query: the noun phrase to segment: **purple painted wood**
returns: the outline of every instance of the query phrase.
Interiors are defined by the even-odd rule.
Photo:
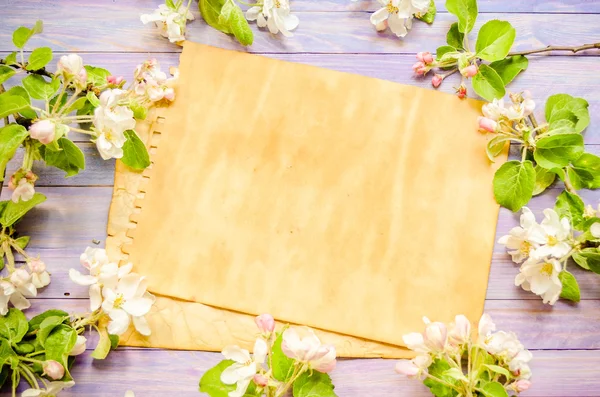
[[[597,396],[600,385],[600,314],[600,277],[572,265],[572,270],[579,280],[583,301],[577,305],[561,302],[554,307],[545,306],[534,296],[514,287],[515,267],[500,245],[495,246],[485,308],[496,320],[500,329],[516,331],[528,348],[534,349],[534,387],[523,396]],[[434,49],[445,42],[445,33],[454,17],[444,12],[443,0],[436,0],[440,13],[434,26],[418,23],[406,39],[400,40],[387,33],[378,35],[369,24],[369,12],[379,7],[375,0],[292,0],[292,6],[302,21],[294,38],[284,39],[255,30],[255,45],[248,50],[280,59],[310,64],[430,88],[430,81],[413,77],[410,69],[417,51]],[[12,50],[9,36],[16,25],[29,24],[38,17],[45,20],[45,34],[33,40],[32,45],[46,45],[54,49],[81,52],[87,63],[106,67],[115,74],[130,77],[135,65],[151,55],[157,57],[164,67],[177,64],[180,49],[157,36],[153,29],[139,23],[139,14],[150,11],[161,1],[88,1],[77,3],[66,0],[17,2],[9,1],[0,18],[0,58]],[[48,201],[21,223],[19,231],[32,236],[30,252],[40,254],[53,273],[53,283],[35,301],[30,314],[59,305],[71,311],[85,311],[87,289],[70,283],[67,273],[69,268],[79,266],[78,256],[93,239],[104,240],[114,163],[102,161],[84,137],[74,134],[87,156],[87,170],[77,177],[64,179],[60,171],[40,170],[39,191],[48,195]],[[139,397],[178,394],[184,396],[198,395],[197,382],[204,371],[220,359],[219,354],[136,349],[120,349],[105,362],[93,362],[88,355],[80,357],[74,374],[79,384],[64,396],[121,396],[128,389],[134,389]],[[594,0],[533,0],[525,2],[507,2],[499,0],[479,0],[480,24],[494,18],[508,19],[517,29],[517,48],[527,49],[549,44],[575,45],[600,40],[596,29],[600,20],[600,2]],[[600,89],[598,51],[589,51],[586,56],[531,57],[529,70],[511,85],[512,90],[530,89],[537,99],[562,91],[589,100],[592,122],[586,133],[587,151],[600,153]],[[340,397],[387,396],[428,396],[427,391],[417,382],[404,379],[393,372],[393,360],[343,360],[333,375]],[[190,24],[190,40],[236,49],[240,48],[231,38],[209,28],[200,20]],[[559,185],[531,201],[530,206],[539,217],[544,208],[552,206],[559,189]],[[497,238],[518,224],[518,216],[503,208],[498,221]],[[582,191],[586,201],[595,205],[600,198],[600,192]],[[452,75],[440,90],[451,92],[459,80]]]

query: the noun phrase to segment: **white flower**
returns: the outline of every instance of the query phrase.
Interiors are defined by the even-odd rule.
[[[134,84],[132,89],[138,97],[138,102],[157,102],[163,99],[173,101],[175,97],[174,89],[172,87],[178,76],[178,69],[174,68],[174,73],[172,78],[167,78],[166,73],[162,71],[156,59],[153,58],[137,66],[134,75]]]
[[[78,335],[77,338],[75,346],[72,348],[69,354],[71,356],[76,356],[81,354],[85,352],[86,349],[87,339],[86,337],[82,335]]]
[[[220,378],[223,383],[230,385],[237,384],[236,390],[227,393],[229,397],[243,397],[254,375],[258,373],[260,368],[264,365],[268,349],[267,345],[264,339],[260,338],[255,341],[253,358],[249,352],[236,346],[229,346],[223,349],[222,353],[226,359],[235,361],[234,363],[223,371]]]
[[[486,103],[482,108],[482,112],[484,116],[495,121],[497,121],[502,117],[506,115],[506,109],[504,105],[504,101],[501,97],[501,99],[495,99],[490,103]]]
[[[164,4],[162,4],[151,14],[143,14],[140,18],[143,24],[154,22],[160,33],[164,37],[168,38],[171,43],[178,43],[185,40],[185,32],[187,20],[193,20],[194,16],[189,12],[188,8],[182,5],[177,9],[171,8]]]
[[[471,330],[471,324],[467,317],[463,315],[456,315],[455,318],[455,322],[450,326],[450,330],[448,334],[448,338],[453,344],[460,345],[465,343],[470,340]]]
[[[11,199],[14,203],[18,203],[20,200],[24,201],[28,201],[32,199],[35,193],[35,189],[33,184],[25,178],[21,178],[19,181],[12,194]]]
[[[262,7],[255,6],[250,8],[246,13],[247,20],[252,21],[256,20],[259,27],[263,27],[267,26],[271,33],[276,34],[280,31],[284,36],[289,37],[294,36],[290,31],[295,29],[299,24],[299,18],[295,15],[291,15],[290,12],[289,0],[265,0]]]
[[[55,123],[49,120],[45,119],[36,122],[29,127],[29,133],[31,138],[39,140],[42,144],[48,144],[54,141],[55,137],[56,127]]]
[[[432,357],[428,354],[421,354],[411,360],[401,360],[397,363],[395,367],[395,371],[400,374],[405,375],[411,378],[421,377],[427,370],[432,363]]]
[[[552,209],[547,208],[543,212],[545,217],[541,224],[541,229],[544,233],[533,232],[539,229],[533,228],[529,235],[530,240],[540,245],[531,252],[531,257],[540,258],[551,256],[557,258],[561,258],[568,254],[572,249],[572,245],[567,242],[571,236],[571,228],[569,220],[566,216],[560,219],[558,214]]]
[[[100,97],[100,105],[95,109],[93,123],[99,134],[96,140],[97,149],[104,160],[112,158],[121,158],[123,155],[122,147],[126,141],[124,131],[134,129],[136,123],[133,117],[133,111],[127,107],[119,104],[119,102],[126,94],[127,92],[119,89],[105,90]]]
[[[46,286],[50,283],[50,274],[46,270],[46,266],[44,262],[38,259],[30,259],[27,264],[31,272],[32,281],[33,285],[37,288],[42,288]]]
[[[431,351],[435,352],[439,352],[443,351],[446,345],[447,339],[447,329],[445,324],[440,322],[431,322],[426,316],[423,319],[426,325],[425,331],[423,335],[424,341],[425,346]]]
[[[530,291],[542,297],[544,303],[554,304],[558,299],[562,290],[562,284],[559,278],[559,274],[562,270],[562,265],[557,259],[545,259],[539,260],[535,258],[530,258],[520,267],[520,272],[515,279],[515,286],[521,286],[525,291]]]
[[[75,382],[71,381],[67,382],[54,381],[46,383],[46,389],[28,389],[24,391],[21,395],[23,397],[40,397],[44,396],[53,397],[63,390],[74,386]]]
[[[485,345],[487,338],[491,335],[492,331],[496,331],[496,325],[492,320],[490,314],[484,313],[481,317],[478,324],[478,343]]]
[[[510,230],[509,235],[502,236],[498,241],[501,244],[505,245],[514,262],[519,263],[528,258],[532,249],[537,248],[538,245],[530,241],[529,240],[529,234],[532,229],[538,226],[535,219],[535,215],[527,207],[523,207],[520,219],[520,226],[515,227]]]
[[[83,60],[79,55],[75,54],[69,54],[61,57],[57,64],[57,73],[62,73],[68,79],[73,79],[74,83],[81,88],[85,87],[87,83],[87,72],[83,64]]]
[[[8,312],[8,306],[9,302],[12,303],[15,308],[22,310],[29,308],[31,306],[30,303],[20,292],[16,291],[15,286],[11,283],[5,280],[0,282],[0,288],[1,292],[0,299],[0,314],[5,316]]]
[[[130,273],[121,278],[115,288],[104,287],[101,294],[104,298],[102,305],[103,310],[108,314],[111,319],[108,325],[108,333],[116,335],[122,335],[128,328],[132,319],[135,328],[141,335],[150,335],[150,330],[149,326],[144,316],[150,311],[155,299],[153,295],[146,291],[147,286],[144,278],[134,273]]]
[[[427,12],[430,2],[427,0],[378,0],[383,7],[372,14],[370,19],[372,24],[376,26],[381,26],[383,22],[387,20],[388,25],[392,31],[394,33],[399,37],[404,37],[412,26],[412,19],[415,13],[422,13]]]
[[[291,358],[307,364],[311,368],[320,372],[325,373],[331,372],[336,367],[336,351],[334,345],[325,345],[321,344],[320,340],[312,330],[307,328],[302,328],[305,334],[301,337],[296,328],[288,328],[283,332],[282,339],[282,349],[285,355]]]

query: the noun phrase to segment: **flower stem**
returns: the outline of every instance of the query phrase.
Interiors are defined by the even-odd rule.
[[[585,50],[589,49],[600,48],[600,41],[599,43],[587,44],[579,46],[552,46],[550,45],[546,47],[538,49],[524,51],[512,52],[508,54],[508,56],[521,55],[526,55],[538,53],[557,51],[568,51],[574,53]]]
[[[290,387],[296,380],[299,376],[305,372],[307,368],[305,364],[301,365],[296,365],[296,366],[293,373],[291,378],[290,379],[276,395],[276,397],[284,396]]]
[[[19,363],[19,369],[21,373],[22,373],[24,377],[31,386],[31,387],[35,389],[39,389],[39,384],[36,379],[35,374],[25,365],[21,363]]]

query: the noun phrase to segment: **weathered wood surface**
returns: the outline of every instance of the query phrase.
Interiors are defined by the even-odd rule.
[[[571,265],[582,289],[582,302],[575,304],[560,302],[553,307],[545,306],[534,296],[513,285],[518,269],[497,243],[492,262],[486,307],[500,328],[517,332],[525,344],[534,351],[534,387],[522,395],[539,397],[600,396],[600,277]],[[369,12],[379,8],[375,0],[296,0],[291,3],[301,22],[294,38],[287,39],[260,31],[254,26],[255,44],[247,50],[280,59],[304,63],[430,88],[429,80],[414,77],[410,68],[416,51],[433,50],[444,43],[446,30],[455,18],[444,11],[444,0],[436,0],[440,14],[432,27],[418,21],[406,39],[400,40],[388,33],[375,33],[369,21]],[[0,59],[12,50],[10,35],[18,25],[29,25],[38,17],[45,21],[45,33],[32,41],[31,46],[49,45],[56,51],[77,51],[87,63],[108,68],[115,74],[129,78],[136,64],[154,56],[167,68],[178,63],[179,49],[139,22],[139,15],[152,10],[160,1],[96,1],[74,2],[68,0],[30,1],[5,0],[0,18]],[[86,155],[87,169],[76,177],[65,179],[60,170],[40,169],[39,191],[47,195],[49,199],[22,222],[19,231],[32,236],[30,251],[44,258],[53,274],[53,282],[35,301],[31,314],[57,305],[74,312],[85,311],[87,291],[68,280],[68,268],[79,266],[78,256],[94,239],[103,240],[112,188],[114,163],[102,161],[84,135],[72,134]],[[219,354],[136,349],[120,349],[103,362],[93,362],[89,356],[80,357],[74,374],[79,384],[64,396],[122,396],[127,389],[134,389],[137,396],[198,395],[197,384],[202,373],[220,359]],[[516,48],[523,50],[553,44],[574,45],[600,41],[600,2],[596,0],[539,0],[523,1],[479,0],[480,15],[478,26],[494,18],[509,20],[517,29]],[[586,133],[587,151],[600,154],[600,63],[597,50],[578,55],[531,56],[529,69],[510,86],[513,91],[528,89],[541,101],[551,94],[565,92],[586,98],[590,102],[591,124]],[[340,397],[387,396],[428,396],[427,391],[417,382],[405,379],[393,372],[393,360],[342,360],[333,375]],[[241,49],[231,38],[207,27],[200,19],[189,25],[189,39],[226,48]],[[528,205],[539,217],[544,208],[552,206],[562,185],[558,184]],[[518,224],[518,216],[502,208],[497,229],[497,238]],[[600,192],[582,191],[586,202],[597,206]],[[450,93],[460,80],[455,74],[439,89]],[[18,158],[9,167],[9,172],[18,168]],[[6,198],[9,193],[5,188],[1,197]]]

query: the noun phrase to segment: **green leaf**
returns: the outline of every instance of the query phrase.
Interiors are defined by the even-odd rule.
[[[112,343],[106,327],[100,327],[98,331],[99,335],[99,340],[97,345],[95,349],[91,355],[94,359],[98,359],[101,360],[106,358],[110,351]]]
[[[488,364],[484,364],[483,366],[495,373],[503,375],[507,378],[510,378],[511,376],[510,372],[505,368],[497,365]]]
[[[20,200],[17,204],[12,201],[8,201],[5,209],[0,216],[0,222],[4,227],[8,227],[13,225],[19,220],[29,211],[34,207],[39,204],[46,200],[46,196],[40,193],[35,193],[31,200],[25,201]]]
[[[0,129],[0,180],[2,180],[7,163],[14,155],[17,149],[28,136],[28,131],[23,126],[16,124],[10,124]],[[19,97],[14,97],[21,100],[23,99]],[[2,98],[0,95],[0,101]]]
[[[469,33],[472,29],[474,25],[477,18],[478,12],[477,0],[446,0],[446,9],[451,13],[455,15],[458,19],[458,30],[463,33]]]
[[[199,386],[200,392],[206,393],[212,397],[228,397],[228,393],[233,391],[236,389],[236,385],[227,385],[221,382],[220,378],[223,371],[235,362],[231,360],[223,360],[214,367],[205,372],[200,381]],[[243,397],[258,397],[255,384],[252,381]]]
[[[546,169],[562,168],[568,165],[570,161],[578,158],[584,151],[583,136],[576,134],[559,134],[545,137],[537,141],[534,153],[534,158],[537,164]]]
[[[546,103],[545,112],[545,116],[548,123],[555,123],[569,113],[561,113],[562,110],[566,110],[570,111],[577,116],[578,120],[575,128],[576,132],[581,132],[589,125],[590,121],[588,106],[589,106],[588,102],[582,98],[577,98],[567,94],[557,94],[549,97]]]
[[[65,369],[65,376],[62,380],[72,380],[68,370],[68,359],[69,355],[76,343],[77,337],[77,332],[72,327],[62,324],[55,327],[46,339],[45,343],[46,359],[57,361],[63,365]]]
[[[199,9],[202,16],[208,25],[220,31],[228,34],[232,33],[228,24],[219,22],[221,11],[226,0],[199,0]]]
[[[489,66],[496,71],[503,81],[506,87],[520,72],[526,70],[528,66],[528,59],[524,56],[520,55],[516,55],[500,60],[491,63]]]
[[[294,367],[294,360],[286,356],[281,348],[283,333],[279,332],[275,341],[272,350],[272,358],[271,369],[273,373],[274,378],[282,382],[284,382],[290,379],[293,373]]]
[[[127,139],[123,147],[123,156],[121,160],[124,164],[132,168],[140,170],[144,169],[150,165],[149,155],[146,147],[134,130],[127,130],[124,134]]]
[[[584,220],[584,215],[585,205],[581,198],[577,195],[564,190],[557,198],[555,206],[555,209],[560,218],[567,217],[575,229],[580,230]]]
[[[32,71],[38,70],[43,68],[53,59],[53,54],[51,48],[47,47],[41,47],[33,50],[29,57],[28,62],[26,68],[27,70]]]
[[[15,308],[10,308],[8,312],[5,316],[0,316],[0,337],[1,337],[7,340],[12,344],[16,344],[20,342],[28,331],[28,323],[26,318],[22,311]]]
[[[57,140],[60,150],[55,151],[53,150],[49,150],[45,148],[41,150],[44,159],[47,165],[56,167],[66,172],[66,177],[70,177],[78,174],[80,171],[85,169],[85,160],[83,152],[71,141],[64,137]]]
[[[312,371],[312,375],[308,372],[304,372],[293,384],[293,397],[335,397],[337,396],[334,391],[334,386],[329,375],[315,371]]]
[[[17,52],[11,52],[5,59],[5,64],[9,66],[12,65],[16,65],[17,63]]]
[[[30,237],[28,236],[22,236],[14,240],[15,244],[20,248],[24,250],[28,244],[30,240]]]
[[[444,55],[450,53],[456,52],[456,48],[455,48],[451,46],[441,46],[437,48],[436,53],[436,58],[438,61],[441,60]]]
[[[522,162],[514,160],[505,163],[496,171],[493,182],[494,194],[497,202],[502,206],[516,212],[530,200],[532,196],[535,182],[535,173],[532,162],[528,160]]]
[[[430,375],[452,385],[459,383],[457,380],[443,374],[452,367],[447,362],[441,359],[437,359],[429,366],[428,371]],[[429,378],[428,378],[423,381],[424,385],[428,387],[433,395],[437,397],[455,397],[456,395],[453,389],[449,387],[445,384]]]
[[[111,349],[114,350],[118,348],[119,342],[120,339],[118,335],[109,334],[109,338],[111,343]]]
[[[12,357],[16,355],[12,348],[10,343],[8,340],[4,339],[0,339],[0,366],[3,366],[2,367],[10,362]]]
[[[65,114],[68,114],[72,112],[83,108],[88,100],[86,97],[80,97],[74,101],[65,112]]]
[[[486,147],[486,152],[490,161],[494,162],[495,158],[499,155],[506,146],[506,142],[510,141],[510,137],[502,135],[498,135],[489,141]]]
[[[87,73],[87,83],[93,85],[94,87],[103,86],[107,84],[107,79],[111,74],[109,71],[103,68],[91,66],[86,64],[84,67]]]
[[[479,66],[479,71],[472,79],[473,88],[478,95],[491,102],[494,99],[502,98],[505,94],[505,87],[502,79],[494,69],[484,63]]]
[[[22,86],[14,86],[1,95],[14,96],[20,96],[25,100],[28,105],[30,105],[31,101],[29,94]],[[37,118],[37,113],[32,109],[28,106],[22,108],[19,112],[22,116],[31,119]]]
[[[43,21],[41,20],[37,20],[31,30],[32,34],[39,34],[43,32]]]
[[[447,34],[446,39],[448,45],[457,49],[464,49],[464,44],[463,46],[464,38],[464,33],[460,32],[458,28],[458,23],[454,22],[451,26]]]
[[[47,338],[54,329],[58,326],[62,324],[66,317],[60,316],[49,316],[44,319],[40,324],[38,333],[36,335],[36,339],[43,348]]]
[[[18,353],[22,355],[28,354],[34,352],[36,347],[32,344],[27,342],[22,342],[14,346],[14,350]]]
[[[65,311],[54,309],[50,309],[34,317],[29,320],[29,327],[28,332],[30,333],[34,331],[39,329],[42,323],[46,318],[53,317],[62,317],[65,319],[69,319],[69,314]]]
[[[483,386],[482,390],[483,396],[488,397],[508,397],[508,393],[507,392],[501,383],[497,382],[491,382]]]
[[[231,32],[242,45],[247,46],[251,45],[253,42],[253,34],[243,12],[240,7],[233,2],[233,0],[227,0],[223,6],[220,13],[219,20],[220,24],[227,24]]]
[[[428,9],[426,13],[422,14],[419,14],[415,15],[417,19],[421,20],[429,24],[431,24],[434,22],[437,11],[435,0],[430,0],[430,4]]]
[[[88,91],[86,95],[86,97],[91,104],[94,108],[99,106],[100,104],[100,102],[98,98],[92,91]]]
[[[29,102],[22,97],[17,95],[11,95],[7,92],[3,93],[5,94],[0,95],[0,120],[12,114],[19,113],[24,110],[29,109]]]
[[[508,21],[490,20],[483,25],[479,31],[476,46],[477,57],[491,62],[504,59],[510,51],[516,35],[516,31]]]
[[[582,188],[593,189],[600,188],[600,157],[588,153],[584,153],[570,164],[572,165],[566,169],[571,183],[574,188],[578,190]]]
[[[447,376],[453,379],[460,380],[468,381],[468,380],[462,371],[457,368],[451,368],[445,371],[444,371],[443,375]]]
[[[13,32],[13,34],[12,39],[13,43],[17,48],[22,49],[25,45],[26,43],[33,34],[29,28],[22,26],[18,28]]]
[[[536,175],[535,184],[534,188],[533,195],[534,196],[538,195],[545,191],[547,187],[551,185],[554,181],[556,177],[556,173],[536,165],[534,168]]]
[[[54,78],[51,82],[47,82],[42,76],[38,75],[31,74],[22,79],[22,83],[24,87],[32,98],[43,100],[50,100],[56,93],[60,87],[60,81],[58,78]]]
[[[0,84],[4,83],[6,81],[15,74],[15,70],[12,68],[8,66],[4,65],[0,65]]]
[[[578,252],[575,252],[572,256],[575,262],[583,268],[600,274],[600,254],[596,248],[586,248]]]
[[[564,299],[570,300],[576,302],[580,302],[580,291],[578,283],[574,276],[570,273],[565,270],[559,273],[559,278],[562,284],[562,289],[560,297]]]

